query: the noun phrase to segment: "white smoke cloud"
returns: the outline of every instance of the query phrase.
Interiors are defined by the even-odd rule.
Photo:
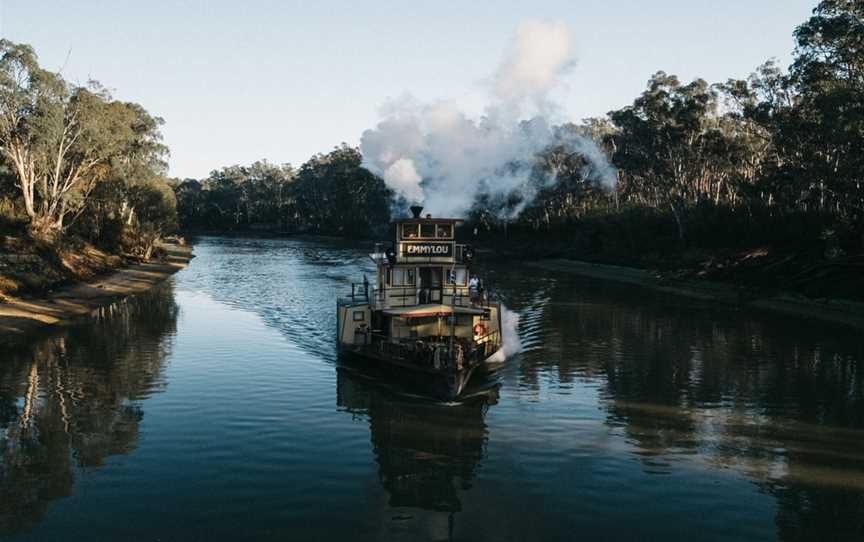
[[[414,201],[420,201],[424,199],[423,191],[420,186],[422,179],[417,172],[413,161],[408,158],[399,158],[386,169],[383,174],[383,178],[387,185],[407,200]]]
[[[517,353],[522,351],[522,346],[519,331],[519,323],[520,317],[518,313],[513,311],[502,305],[501,321],[502,325],[501,335],[503,339],[502,347],[488,359],[488,362],[495,363],[500,363],[511,357]]]
[[[366,168],[382,177],[390,188],[407,203],[419,203],[436,216],[464,216],[480,193],[501,199],[517,193],[522,201],[508,210],[508,216],[515,216],[536,196],[538,185],[530,182],[536,155],[553,143],[567,145],[584,157],[590,166],[591,178],[608,187],[614,186],[614,172],[600,149],[589,139],[573,136],[558,141],[547,119],[558,109],[551,96],[575,64],[571,33],[562,22],[529,21],[519,27],[508,52],[490,81],[491,101],[480,120],[470,118],[451,102],[443,101],[424,104],[407,95],[387,102],[381,110],[382,119],[374,129],[365,130],[361,138],[361,150]],[[554,183],[553,177],[540,185]]]
[[[509,51],[497,71],[493,81],[493,91],[496,98],[509,109],[521,109],[527,105],[533,106],[536,114],[549,114],[548,108],[553,105],[549,98],[549,93],[561,83],[562,77],[572,70],[576,63],[571,34],[567,26],[562,22],[528,21],[519,27]]]

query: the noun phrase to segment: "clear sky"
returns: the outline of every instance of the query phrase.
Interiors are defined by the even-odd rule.
[[[384,99],[408,92],[422,100],[453,99],[470,113],[480,115],[486,100],[486,81],[495,70],[519,23],[533,18],[567,22],[573,33],[579,60],[568,81],[563,111],[573,121],[627,105],[643,89],[650,75],[660,69],[686,80],[698,77],[714,82],[746,75],[771,56],[788,65],[794,27],[808,17],[817,0],[635,0],[431,1],[262,1],[0,0],[0,33],[5,38],[34,45],[44,68],[61,69],[68,80],[83,82],[93,77],[112,89],[117,98],[138,102],[153,114],[165,118],[164,137],[171,149],[170,172],[173,176],[202,178],[215,168],[263,159],[298,166],[314,153],[325,152],[341,142],[357,144],[364,129],[374,126]]]

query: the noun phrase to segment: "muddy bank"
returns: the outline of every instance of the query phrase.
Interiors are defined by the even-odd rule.
[[[37,297],[10,297],[0,304],[0,346],[8,346],[24,340],[33,333],[52,327],[64,326],[89,315],[98,308],[111,304],[133,294],[145,291],[164,280],[187,265],[193,256],[191,246],[165,244],[166,257],[162,260],[131,265],[98,279],[61,288],[45,296]]]
[[[864,330],[864,303],[839,299],[814,299],[791,293],[770,293],[749,287],[711,281],[674,278],[655,271],[619,266],[560,259],[550,259],[527,264],[542,269],[573,274],[598,279],[627,283],[666,293],[736,306],[765,310],[852,326]]]

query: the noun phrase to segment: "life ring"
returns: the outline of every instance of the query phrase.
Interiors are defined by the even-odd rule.
[[[482,336],[486,334],[486,327],[481,323],[477,323],[473,328],[474,335],[478,336]]]

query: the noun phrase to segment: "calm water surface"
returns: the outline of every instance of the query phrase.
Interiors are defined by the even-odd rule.
[[[342,244],[291,240],[204,239],[196,247],[197,258],[164,287],[109,309],[97,319],[0,356],[0,537],[16,540],[595,540],[864,540],[864,342],[860,333],[804,320],[726,310],[633,288],[510,265],[494,270],[491,282],[509,307],[518,315],[522,351],[472,386],[471,397],[459,404],[436,404],[405,393],[396,381],[371,377],[337,359],[334,342],[335,300],[362,272],[373,273],[364,252]]]

